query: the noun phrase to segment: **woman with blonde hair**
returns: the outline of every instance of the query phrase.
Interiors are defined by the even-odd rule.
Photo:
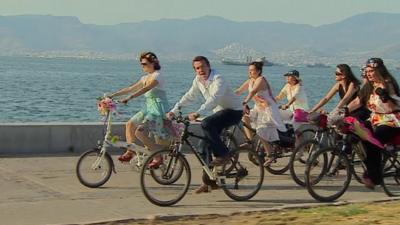
[[[305,90],[300,78],[300,73],[296,70],[292,70],[284,75],[287,80],[287,84],[283,87],[278,96],[275,97],[276,101],[281,101],[286,97],[288,102],[281,106],[281,116],[284,121],[292,121],[293,114],[296,109],[300,109],[305,111],[309,111],[308,100]]]

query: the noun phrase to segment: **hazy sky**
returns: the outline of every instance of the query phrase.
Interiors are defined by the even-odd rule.
[[[157,20],[163,18],[175,18],[188,19],[208,15],[220,16],[235,21],[278,21],[316,25],[333,23],[339,21],[356,14],[367,12],[381,12],[400,13],[400,0],[0,0],[0,15],[45,14],[68,16],[77,16],[83,23],[102,24],[115,24],[127,22],[137,22],[145,20]]]

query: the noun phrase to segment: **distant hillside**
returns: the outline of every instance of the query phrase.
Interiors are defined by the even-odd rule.
[[[272,57],[290,58],[295,56],[299,51],[304,56],[318,59],[357,58],[366,57],[370,55],[379,56],[396,60],[400,60],[400,14],[376,13],[366,13],[351,17],[337,23],[315,27],[308,25],[294,24],[279,22],[236,22],[213,16],[207,16],[189,20],[167,19],[155,21],[145,21],[137,23],[128,23],[109,26],[102,26],[90,24],[82,24],[76,17],[43,16],[33,15],[11,16],[0,16],[0,54],[20,54],[40,52],[47,52],[55,55],[67,52],[74,54],[84,53],[88,54],[100,53],[104,55],[133,55],[143,50],[152,50],[165,57],[180,59],[202,54],[217,58],[217,53],[223,51],[232,46],[238,46]]]

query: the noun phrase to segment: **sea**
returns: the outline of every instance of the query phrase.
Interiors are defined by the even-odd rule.
[[[94,122],[103,120],[97,109],[97,98],[103,96],[104,93],[111,93],[128,86],[139,80],[144,74],[138,61],[132,60],[105,60],[66,58],[50,58],[16,57],[5,56],[0,58],[0,123],[56,122]],[[303,66],[293,67],[283,66],[264,67],[263,73],[272,86],[274,95],[277,95],[285,83],[284,73],[294,69],[298,70],[307,94],[310,106],[314,105],[327,93],[334,83],[335,67],[323,68],[311,68]],[[189,88],[195,75],[190,61],[168,62],[163,63],[161,58],[161,74],[166,77],[167,94],[170,105],[173,106]],[[239,87],[248,77],[247,66],[241,66],[225,65],[216,61],[211,63],[211,67],[227,78],[232,89]],[[118,115],[115,116],[114,121],[126,121],[143,107],[144,96],[132,100],[126,105],[117,105]],[[199,98],[192,106],[183,109],[184,113],[197,110],[203,99]],[[332,109],[338,102],[338,97],[336,96],[324,107],[328,110]],[[360,72],[358,68],[353,68],[354,74],[360,78]],[[392,74],[399,80],[399,71],[392,70]]]

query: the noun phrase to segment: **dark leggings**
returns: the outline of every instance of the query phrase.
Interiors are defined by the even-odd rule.
[[[366,176],[372,180],[376,185],[381,184],[382,179],[381,175],[382,159],[382,153],[383,149],[367,141],[363,141],[365,148],[367,156],[364,162],[366,164],[367,170]],[[373,131],[375,138],[379,140],[383,144],[390,142],[400,131],[400,127],[392,127],[384,125],[376,126]],[[368,128],[372,130],[371,125],[368,121],[366,124]]]

